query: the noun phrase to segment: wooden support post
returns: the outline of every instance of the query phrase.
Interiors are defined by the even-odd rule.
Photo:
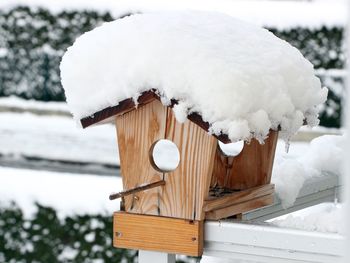
[[[139,250],[139,255],[138,262],[141,263],[151,263],[149,262],[156,263],[174,263],[176,262],[176,258],[175,254],[171,254],[160,252],[151,251],[143,250]]]

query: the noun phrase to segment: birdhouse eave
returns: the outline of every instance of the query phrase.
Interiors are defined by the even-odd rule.
[[[121,115],[134,110],[149,103],[154,100],[161,100],[156,90],[153,89],[148,91],[143,92],[138,98],[136,104],[134,98],[129,98],[121,101],[116,105],[112,107],[108,107],[99,111],[98,111],[91,115],[83,118],[80,121],[83,128],[86,128],[90,126],[101,124],[109,122],[113,120],[115,116]],[[209,130],[210,124],[202,119],[201,115],[195,112],[188,114],[187,118],[194,123],[199,126],[203,129],[208,132]],[[229,143],[231,142],[227,135],[223,134],[217,135],[213,134],[218,140],[224,143]],[[171,108],[177,103],[177,99],[172,99],[170,105],[166,106]]]

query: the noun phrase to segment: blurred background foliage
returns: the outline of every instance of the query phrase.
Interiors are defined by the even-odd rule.
[[[111,21],[118,18],[112,16],[109,12],[83,11],[65,11],[53,13],[46,9],[21,6],[10,9],[0,11],[0,96],[6,96],[15,95],[27,99],[32,99],[44,101],[64,101],[65,97],[60,83],[59,70],[59,63],[67,47],[73,44],[74,40],[83,33],[90,30],[106,21]],[[275,28],[269,28],[274,34],[287,41],[300,50],[314,65],[323,84],[330,88],[329,100],[321,110],[321,125],[329,127],[340,127],[341,98],[344,88],[344,78],[342,74],[329,74],[330,70],[343,70],[345,59],[344,50],[342,46],[343,34],[343,28],[338,27],[304,28],[294,28],[279,30]],[[121,18],[131,14],[124,14]]]
[[[111,215],[91,214],[67,216],[63,218],[58,217],[55,209],[37,204],[35,213],[29,217],[24,215],[21,209],[14,203],[8,205],[0,204],[0,263],[54,263],[58,262],[71,263],[101,263],[105,262],[114,263],[130,263],[137,262],[138,255],[137,251],[117,248],[112,247],[113,223],[113,219]],[[176,260],[176,263],[197,262],[197,258],[189,258],[183,257]]]
[[[9,206],[0,206],[0,262],[12,263],[43,262],[43,263],[68,262],[80,263],[87,262],[123,262],[125,263],[134,262],[137,257],[137,252],[132,250],[118,249],[112,247],[112,217],[109,215],[83,215],[69,216],[62,219],[58,217],[54,209],[36,204],[37,210],[35,214],[28,218],[24,216],[20,208],[14,203]]]

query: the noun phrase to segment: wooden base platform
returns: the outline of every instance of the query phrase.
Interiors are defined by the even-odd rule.
[[[191,221],[187,220],[156,216],[133,214],[120,211],[114,213],[113,226],[113,247],[157,251],[175,254],[181,254],[191,256],[201,256],[203,252],[203,221]]]
[[[158,216],[129,213],[124,211],[114,212],[113,225],[114,232],[113,237],[113,247],[141,250],[147,250],[156,251],[174,254],[181,254],[191,256],[201,256],[203,252],[203,242],[204,238],[203,229],[203,220],[199,221]],[[226,194],[218,197],[214,196],[209,197],[204,201],[203,212],[205,215],[205,219],[216,220],[239,214],[274,203],[273,202],[274,185],[270,184],[245,190]]]

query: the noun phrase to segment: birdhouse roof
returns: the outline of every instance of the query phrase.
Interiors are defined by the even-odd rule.
[[[69,105],[74,117],[85,127],[109,118],[125,107],[134,107],[152,93],[166,106],[171,106],[178,121],[183,122],[196,116],[197,124],[217,136],[225,135],[230,141],[256,139],[263,141],[271,129],[279,128],[288,135],[294,134],[304,122],[312,126],[319,124],[317,106],[325,101],[327,96],[327,88],[322,88],[311,63],[295,48],[263,28],[251,25],[220,13],[189,11],[138,14],[104,24],[78,38],[65,54],[60,65],[62,82]]]
[[[111,107],[106,108],[80,120],[82,127],[85,128],[98,123],[100,124],[112,121],[114,116],[120,115],[133,110],[150,102],[156,99],[162,101],[156,90],[150,90],[142,93],[137,99],[137,101],[135,101],[131,98],[121,101],[118,105]],[[186,116],[188,119],[207,131],[209,131],[210,125],[208,122],[203,121],[202,117],[197,113],[194,112]],[[231,141],[226,134],[212,134],[223,143],[229,143]],[[173,108],[179,102],[173,98],[167,106]]]

